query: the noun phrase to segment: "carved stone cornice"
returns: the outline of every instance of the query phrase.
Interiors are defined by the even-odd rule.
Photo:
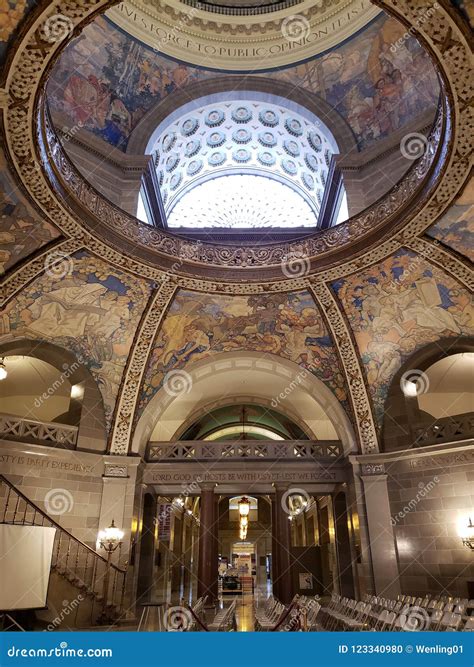
[[[170,281],[164,281],[154,294],[137,332],[135,344],[130,355],[124,378],[117,401],[117,407],[110,442],[110,454],[127,454],[131,439],[136,407],[139,398],[139,394],[149,355],[164,314],[176,290],[176,284]]]
[[[311,290],[319,306],[323,311],[330,329],[341,360],[350,394],[361,451],[365,453],[375,452],[379,449],[376,429],[370,399],[364,381],[364,376],[355,347],[352,340],[349,329],[330,288],[324,283],[311,283]]]

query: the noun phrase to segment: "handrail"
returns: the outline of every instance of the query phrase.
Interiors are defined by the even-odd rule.
[[[106,564],[107,564],[107,559],[76,537],[53,519],[30,499],[26,496],[3,475],[0,473],[0,481],[4,483],[27,503],[33,507],[36,513],[40,514],[45,519],[51,523],[55,527],[67,535],[69,538],[78,543],[84,548]],[[127,570],[112,563],[110,563],[110,567],[118,571],[123,574],[125,574]]]
[[[195,621],[199,624],[204,631],[208,632],[210,631],[208,627],[204,624],[194,611],[192,607],[188,604],[187,607]]]

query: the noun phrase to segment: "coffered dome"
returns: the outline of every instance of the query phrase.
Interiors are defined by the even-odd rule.
[[[178,109],[165,120],[154,134],[152,149],[160,191],[169,228],[244,227],[316,227],[325,189],[332,157],[338,150],[334,137],[323,123],[309,111],[282,98],[267,95],[263,101],[257,93],[219,94],[212,103],[192,102],[192,111]]]

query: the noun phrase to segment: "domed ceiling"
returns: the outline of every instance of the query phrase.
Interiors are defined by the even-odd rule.
[[[201,2],[197,0],[164,0],[158,3],[151,0],[127,0],[107,12],[107,17],[118,26],[144,43],[171,57],[205,68],[232,71],[255,71],[284,66],[301,61],[333,48],[363,28],[380,13],[380,9],[365,0],[346,0],[336,3],[329,0],[288,0],[259,2],[255,0],[240,3],[230,0],[223,2]]]
[[[42,76],[59,47],[40,40],[39,24],[60,8],[74,25],[91,19],[83,5],[41,4],[35,9],[34,20],[26,15],[20,33],[3,32],[0,37],[11,44],[0,96],[2,118],[0,263],[6,274],[3,289],[6,305],[0,320],[2,349],[20,340],[47,342],[69,351],[89,367],[103,396],[112,453],[128,453],[135,425],[173,371],[190,372],[194,362],[242,353],[255,356],[271,370],[274,358],[293,364],[298,378],[311,374],[324,384],[352,420],[360,451],[375,452],[384,418],[384,404],[394,376],[413,353],[436,341],[458,341],[474,333],[469,257],[473,259],[474,189],[468,182],[473,139],[469,121],[472,74],[467,65],[469,45],[461,18],[440,4],[436,15],[418,27],[444,75],[443,118],[446,138],[426,173],[416,161],[413,171],[417,179],[407,181],[355,226],[376,226],[381,218],[395,219],[394,229],[366,247],[364,236],[334,259],[330,249],[352,240],[351,224],[316,232],[310,243],[301,241],[298,272],[288,272],[286,247],[225,247],[219,255],[211,245],[191,249],[187,240],[141,225],[101,197],[72,166],[55,142],[47,155],[41,155],[36,130],[42,110]],[[155,107],[168,108],[147,134],[145,146],[155,130],[158,155],[168,124],[178,129],[201,109],[205,119],[207,100],[172,117],[170,112],[198,98],[186,96],[194,84],[215,83],[214,93],[222,92],[222,79],[234,76],[179,63],[126,34],[101,15],[66,44],[50,73],[48,101],[57,127],[66,125],[88,133],[122,162]],[[439,91],[435,70],[425,52],[400,23],[382,14],[346,42],[300,65],[258,75],[262,80],[288,84],[327,104],[353,133],[355,153],[369,155],[398,129],[403,137],[427,106],[434,112]],[[245,122],[202,128],[182,141],[200,140],[207,152],[202,161],[227,145],[225,165],[233,165],[234,151],[251,145],[253,161],[261,149],[258,135],[276,128],[250,128],[251,142],[234,144],[233,132],[247,129]],[[293,177],[303,189],[304,152],[310,153],[309,135],[305,131],[300,137],[277,135],[278,160],[297,158],[285,153],[284,141],[294,141],[303,160]],[[420,15],[410,2],[381,3],[404,14],[408,26],[416,26]],[[319,127],[318,134],[336,157],[343,148]],[[227,134],[221,146],[207,146],[214,130]],[[262,108],[252,109],[252,122],[260,122],[260,111],[275,103],[261,98]],[[322,172],[325,162],[325,148],[313,151]],[[393,200],[406,202],[403,212],[389,208]],[[63,140],[66,151],[74,147],[75,133]],[[334,130],[323,113],[318,118],[330,131]],[[20,17],[8,12],[13,31]],[[237,99],[227,99],[230,118]],[[246,97],[240,106],[248,107],[257,100]],[[109,224],[106,235],[98,227],[103,220]],[[284,8],[295,13],[306,3]],[[278,127],[284,129],[287,116],[282,114]],[[94,227],[85,225],[92,210]],[[148,251],[139,257],[140,242]]]
[[[171,228],[190,227],[262,228],[269,227],[316,227],[332,155],[338,152],[337,144],[329,131],[320,120],[303,110],[288,109],[288,100],[275,98],[273,105],[267,97],[263,102],[242,91],[237,96],[228,93],[212,103],[196,108],[172,122],[164,121],[162,129],[152,148],[162,200],[167,214],[167,226]]]

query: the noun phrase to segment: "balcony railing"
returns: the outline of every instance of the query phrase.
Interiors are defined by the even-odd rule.
[[[429,425],[415,425],[414,430],[416,438],[416,444],[418,447],[440,443],[453,442],[470,438],[474,438],[474,413],[466,413],[466,414],[442,418]]]
[[[78,431],[78,427],[62,424],[36,421],[6,414],[0,414],[0,437],[9,440],[16,440],[24,442],[42,444],[53,444],[65,448],[73,448],[76,446]]]
[[[283,459],[291,461],[299,460],[308,461],[319,459],[329,459],[334,460],[343,457],[343,448],[341,442],[337,440],[323,441],[221,441],[217,442],[201,441],[165,442],[149,442],[147,453],[147,460],[151,462],[162,461],[178,461],[223,460],[279,460]]]

